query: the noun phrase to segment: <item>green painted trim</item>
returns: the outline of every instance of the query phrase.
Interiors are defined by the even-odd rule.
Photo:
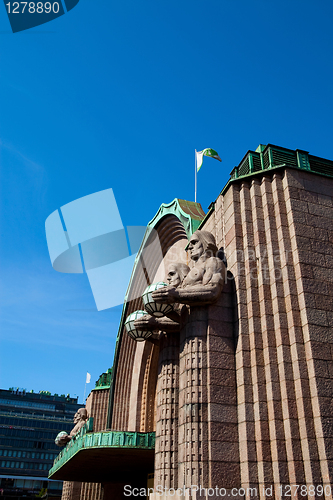
[[[254,171],[253,156],[250,152],[249,157],[249,167],[251,174]]]
[[[297,162],[299,168],[311,171],[311,169],[309,159],[308,152],[299,150],[296,150]]]
[[[69,442],[65,449],[58,455],[54,461],[53,466],[49,472],[49,476],[50,480],[54,474],[60,469],[79,452],[83,449],[106,448],[110,448],[121,449],[125,448],[134,449],[155,450],[155,432],[148,433],[116,431],[90,432],[80,432],[79,435]]]
[[[283,165],[279,165],[277,166],[269,167],[268,169],[262,170],[255,172],[249,173],[237,178],[238,179],[230,179],[226,185],[225,185],[220,194],[224,194],[226,191],[229,186],[230,188],[230,184],[235,183],[244,179],[246,180],[249,178],[253,178],[264,175],[264,171],[269,173],[276,170],[288,168],[295,168],[295,167]]]
[[[269,147],[268,149],[269,161],[269,169],[275,168],[274,167],[274,161],[273,157],[272,148]]]

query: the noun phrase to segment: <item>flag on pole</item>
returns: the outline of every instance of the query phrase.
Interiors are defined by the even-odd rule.
[[[91,379],[91,374],[87,372],[86,379],[86,384],[89,383],[90,383]]]
[[[208,156],[215,159],[219,160],[220,162],[222,161],[217,152],[214,150],[210,148],[207,148],[201,151],[197,152],[196,151],[197,168],[197,172],[199,171],[202,165],[203,161],[203,156]]]

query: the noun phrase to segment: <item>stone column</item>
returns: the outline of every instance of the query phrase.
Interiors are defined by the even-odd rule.
[[[240,473],[238,435],[235,352],[233,305],[233,283],[230,279],[217,302],[209,306],[186,308],[185,326],[181,329],[180,340],[179,420],[179,487],[194,485],[205,488],[240,488]]]
[[[178,483],[178,405],[179,371],[179,333],[169,333],[161,338],[160,344],[159,365],[157,387],[156,437],[155,470],[154,486],[160,486],[168,488],[177,487]]]
[[[207,485],[209,481],[208,454],[208,423],[207,400],[207,329],[208,307],[191,307],[190,309],[185,307],[184,325],[181,331],[180,337],[179,372],[179,434],[178,438],[179,454],[179,486],[189,487],[193,485]]]

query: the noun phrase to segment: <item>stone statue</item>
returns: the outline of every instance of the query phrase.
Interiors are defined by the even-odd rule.
[[[188,246],[191,258],[195,263],[180,285],[176,287],[169,280],[170,286],[158,289],[151,295],[156,302],[173,304],[176,303],[201,306],[210,304],[216,301],[220,297],[227,273],[226,268],[223,261],[216,256],[218,250],[216,245],[214,236],[210,233],[206,231],[197,230],[190,239]]]
[[[55,440],[56,445],[62,447],[60,446],[65,446],[81,429],[87,421],[88,419],[88,414],[86,408],[80,408],[76,413],[74,416],[73,420],[75,425],[69,435],[65,432],[63,431],[58,434]]]
[[[226,408],[211,391],[211,383],[206,374],[213,373],[218,386],[222,377],[227,377],[226,382],[221,380],[221,397],[228,401],[229,393],[234,388],[229,386],[228,371],[220,361],[220,353],[211,348],[210,340],[218,335],[230,337],[233,324],[217,320],[224,311],[222,292],[223,287],[226,282],[227,272],[224,262],[216,256],[218,251],[214,236],[206,231],[197,230],[191,237],[187,249],[191,258],[191,270],[186,265],[185,272],[181,273],[181,264],[170,264],[166,280],[169,286],[159,288],[152,292],[153,301],[164,304],[174,304],[172,316],[157,318],[147,315],[135,321],[135,327],[141,330],[160,331],[152,341],[159,346],[159,358],[156,397],[158,402],[155,415],[156,427],[156,448],[160,452],[155,455],[155,476],[158,483],[173,486],[180,484],[200,484],[201,477],[206,478],[208,484],[216,463],[216,453],[207,440],[213,431],[218,437],[220,426],[225,429],[231,424],[229,414],[225,419],[226,423],[224,428],[224,418],[215,407],[227,413]],[[176,440],[171,459],[170,448],[163,445],[166,441],[166,436]],[[198,463],[197,455],[192,454],[192,449],[205,451]],[[212,419],[207,418],[208,414],[215,415]],[[205,470],[200,468],[203,462]],[[230,355],[231,363],[234,357]]]
[[[139,330],[151,330],[169,332],[175,332],[179,331],[180,315],[176,308],[166,317],[158,318],[149,315],[145,315],[135,321],[135,327]],[[176,263],[168,265],[168,272],[166,276],[166,282],[170,285],[164,288],[170,289],[170,288],[174,289],[180,286],[190,271],[190,269],[185,263]],[[154,343],[158,339],[154,336],[146,340]]]
[[[166,280],[170,286],[174,287],[178,287],[184,280],[188,274],[190,270],[190,269],[186,264],[180,263],[176,263],[174,264],[170,264],[168,268],[168,272],[166,278]]]
[[[221,294],[227,273],[224,262],[216,256],[218,250],[216,245],[214,236],[210,232],[198,230],[191,237],[188,245],[188,249],[190,253],[191,259],[195,263],[191,270],[185,264],[179,263],[169,265],[166,281],[168,282],[169,286],[158,289],[152,293],[152,297],[156,302],[173,304],[186,304],[192,306],[197,306],[208,305],[215,302]],[[161,318],[157,318],[147,315],[135,321],[135,328],[142,330],[157,330],[167,332],[176,332],[180,330],[181,315],[180,314],[180,308],[175,307],[175,310],[166,317]],[[153,342],[156,340],[154,336],[149,340]]]

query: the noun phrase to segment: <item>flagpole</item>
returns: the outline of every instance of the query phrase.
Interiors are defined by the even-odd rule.
[[[91,380],[91,375],[88,371],[86,374],[86,377],[85,384],[84,393],[83,402],[85,402],[86,389],[87,383],[89,384]]]
[[[197,200],[197,163],[196,148],[195,151],[195,203]]]
[[[83,404],[85,401],[86,387],[87,383],[86,381],[84,391]]]

